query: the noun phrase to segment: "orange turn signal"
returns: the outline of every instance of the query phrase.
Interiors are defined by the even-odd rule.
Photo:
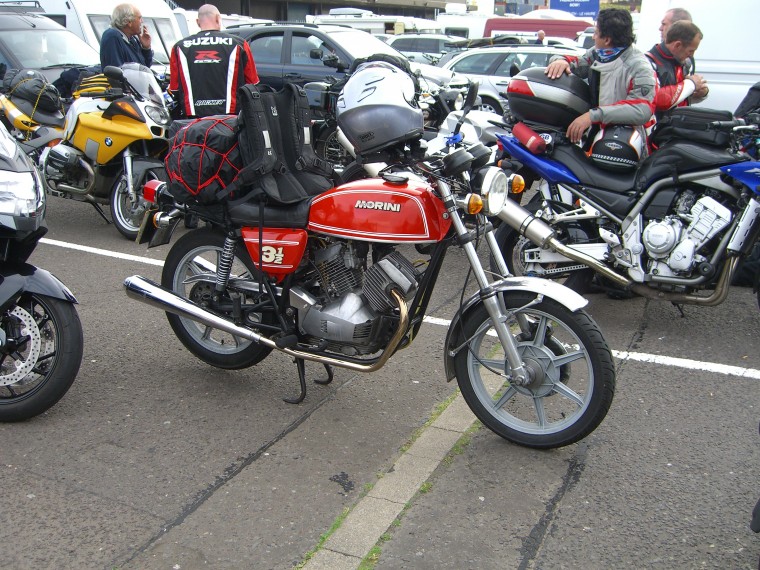
[[[522,176],[517,174],[513,174],[509,177],[508,182],[509,192],[513,194],[518,194],[522,193],[525,189],[525,182]]]

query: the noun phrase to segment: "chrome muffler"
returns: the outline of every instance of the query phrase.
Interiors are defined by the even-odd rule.
[[[198,322],[205,325],[254,342],[297,358],[362,372],[371,372],[380,369],[394,353],[407,331],[409,324],[408,308],[401,294],[394,290],[390,292],[399,307],[399,326],[383,353],[369,364],[361,364],[278,346],[274,340],[263,336],[248,328],[240,326],[221,317],[146,278],[136,275],[127,278],[124,283],[127,296],[169,313]]]
[[[575,261],[585,265],[607,278],[625,287],[631,286],[633,281],[613,271],[593,257],[566,246],[555,238],[556,233],[546,222],[534,216],[527,210],[514,201],[507,199],[505,205],[497,216],[508,225],[542,249],[550,249],[564,256],[570,261]]]

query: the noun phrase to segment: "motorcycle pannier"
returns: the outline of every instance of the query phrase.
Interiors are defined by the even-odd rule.
[[[719,110],[697,107],[680,107],[667,112],[659,119],[651,136],[651,141],[658,147],[674,141],[685,141],[727,148],[729,145],[730,133],[709,129],[709,123],[713,121],[729,121],[733,119],[732,112],[725,110]]]

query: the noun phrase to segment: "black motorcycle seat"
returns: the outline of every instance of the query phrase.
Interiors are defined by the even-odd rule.
[[[601,188],[621,193],[629,191],[633,188],[636,175],[636,170],[620,173],[608,171],[598,167],[585,153],[581,148],[573,144],[561,144],[554,147],[550,158],[561,163],[570,169],[583,185]]]
[[[283,228],[294,228],[305,229],[308,223],[309,211],[313,197],[293,204],[279,205],[263,204],[259,202],[249,201],[229,206],[229,214],[234,224],[245,226],[257,226],[262,224],[266,227]]]
[[[44,111],[39,108],[35,109],[35,103],[26,100],[16,96],[10,96],[10,100],[18,109],[38,123],[63,128],[65,120],[65,116],[61,111],[56,111],[52,113]]]
[[[747,160],[747,157],[732,153],[727,149],[684,141],[679,141],[660,148],[647,157],[637,170],[635,188],[638,190],[643,189],[660,179],[668,177],[670,178],[691,171],[708,169]]]

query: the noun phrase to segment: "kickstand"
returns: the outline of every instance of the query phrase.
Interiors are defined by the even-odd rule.
[[[306,393],[305,362],[303,359],[296,358],[295,361],[297,366],[300,386],[300,393],[297,397],[291,398],[282,398],[285,402],[293,404],[299,404],[304,400]],[[333,370],[329,365],[325,364],[324,365],[328,375],[326,379],[318,379],[314,382],[322,385],[329,384],[333,379]]]
[[[106,216],[103,210],[98,203],[90,202],[91,204],[99,214],[105,221],[108,225],[112,223]]]
[[[300,386],[300,393],[297,397],[291,398],[282,398],[285,402],[293,404],[299,404],[304,400],[306,393],[305,368],[305,363],[303,359],[295,359],[298,371]]]
[[[323,379],[315,379],[314,382],[320,385],[326,385],[332,382],[333,378],[333,370],[331,366],[323,363],[324,366],[327,373],[327,378]]]
[[[675,303],[672,304],[678,309],[678,310],[682,318],[685,318],[685,314],[683,308],[683,304]]]

